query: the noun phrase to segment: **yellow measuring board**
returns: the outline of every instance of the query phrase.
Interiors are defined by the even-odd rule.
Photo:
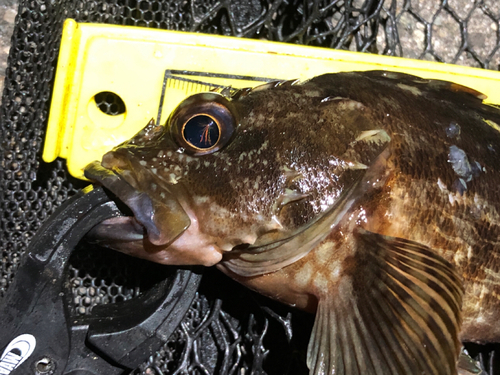
[[[77,23],[69,18],[64,25],[43,155],[44,162],[52,162],[58,157],[65,158],[70,173],[77,178],[83,178],[83,168],[90,162],[101,159],[102,155],[113,147],[130,138],[152,119],[164,123],[172,109],[188,95],[221,87],[241,88],[255,86],[275,79],[307,79],[323,73],[344,71],[381,69],[409,73],[425,78],[448,80],[470,87],[487,95],[489,103],[500,103],[500,73],[492,71],[431,62],[255,40],[133,27]]]

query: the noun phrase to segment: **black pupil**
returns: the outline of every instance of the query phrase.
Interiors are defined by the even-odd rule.
[[[204,115],[199,115],[188,120],[184,127],[183,134],[186,141],[196,148],[205,149],[213,147],[219,139],[220,132],[217,124],[211,117]]]

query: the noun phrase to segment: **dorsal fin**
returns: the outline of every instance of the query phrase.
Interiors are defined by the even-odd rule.
[[[417,91],[424,93],[428,93],[432,92],[444,94],[446,97],[446,93],[465,94],[481,101],[485,100],[488,96],[472,88],[453,82],[435,79],[428,79],[404,73],[389,71],[367,71],[365,72],[356,72],[356,74],[367,76],[379,81],[386,80],[391,81],[391,84],[397,81],[402,89],[405,85],[412,92],[417,93]]]
[[[448,90],[457,93],[465,93],[473,96],[481,100],[485,100],[487,97],[486,95],[478,91],[466,86],[457,83],[439,80],[429,80],[429,85],[434,88],[444,90]]]

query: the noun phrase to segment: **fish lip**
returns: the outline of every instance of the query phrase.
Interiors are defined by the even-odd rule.
[[[141,193],[118,173],[112,169],[103,167],[101,162],[93,162],[85,168],[84,173],[85,177],[92,181],[98,182],[117,196],[117,198],[129,207],[137,221],[143,225],[148,231],[159,232],[157,227],[149,225],[147,219],[144,215],[144,211],[137,210],[140,203],[136,197],[138,193],[143,199],[143,206],[152,208],[152,203],[144,193]]]
[[[110,168],[103,167],[101,162],[95,161],[85,167],[84,172],[84,176],[91,181],[97,182],[113,192],[116,188],[116,183],[119,179],[123,186],[129,187],[126,190],[131,192],[136,190],[130,183],[126,181],[117,173]]]
[[[149,241],[154,245],[166,245],[174,241],[187,229],[188,225],[174,237],[170,238],[168,242],[162,241],[162,233],[154,221],[154,209],[155,203],[148,193],[140,191],[138,186],[132,181],[128,181],[123,175],[111,168],[104,167],[101,162],[96,161],[86,166],[84,173],[85,177],[92,181],[98,182],[113,193],[116,197],[130,208],[136,221],[146,228]],[[188,216],[185,211],[179,203],[179,208],[182,209],[184,215]],[[164,187],[169,194],[173,194],[169,190]]]

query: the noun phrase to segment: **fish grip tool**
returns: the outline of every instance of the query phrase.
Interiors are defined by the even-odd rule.
[[[201,276],[198,272],[187,269],[178,269],[141,296],[120,303],[95,306],[90,316],[75,318],[71,316],[66,299],[65,273],[71,253],[77,244],[92,227],[106,219],[123,215],[102,187],[90,187],[84,189],[63,204],[45,223],[33,238],[25,253],[23,261],[0,307],[0,374],[17,375],[80,375],[121,374],[128,369],[134,369],[153,352],[157,351],[178,326],[194,299]]]

